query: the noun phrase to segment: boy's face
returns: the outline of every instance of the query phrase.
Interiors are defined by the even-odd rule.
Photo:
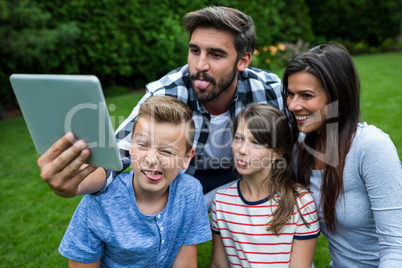
[[[194,148],[186,153],[186,128],[184,124],[177,125],[169,123],[159,123],[147,117],[143,117],[138,119],[136,126],[132,135],[130,152],[134,176],[133,180],[134,190],[136,195],[152,195],[165,194],[170,184],[176,177],[181,169],[185,169],[189,166],[190,161],[194,154]]]

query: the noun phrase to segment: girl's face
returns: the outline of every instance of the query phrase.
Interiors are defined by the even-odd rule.
[[[312,74],[305,72],[299,72],[293,74],[288,77],[288,88],[289,94],[287,98],[287,104],[288,108],[294,115],[296,119],[299,131],[306,133],[309,133],[315,131],[319,132],[324,127],[326,115],[326,107],[328,103],[328,98],[320,80]]]
[[[277,158],[276,153],[274,149],[267,148],[256,140],[246,125],[245,120],[244,119],[240,120],[240,121],[234,136],[232,147],[235,163],[237,170],[243,177],[248,176],[258,176],[262,178],[266,178],[269,174],[271,169],[272,161]]]

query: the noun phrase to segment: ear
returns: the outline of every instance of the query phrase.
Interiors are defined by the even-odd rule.
[[[244,57],[240,58],[237,64],[237,67],[238,71],[244,71],[249,65],[251,61],[252,55],[250,52],[246,52],[243,56]]]
[[[275,150],[272,155],[272,156],[274,159],[275,160],[279,158],[284,154],[284,150],[282,149],[275,149]]]
[[[183,162],[182,167],[183,169],[187,169],[189,165],[191,160],[195,154],[195,150],[193,147],[183,158]]]

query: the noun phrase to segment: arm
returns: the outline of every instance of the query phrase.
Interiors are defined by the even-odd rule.
[[[360,139],[358,144],[360,147],[359,157],[355,159],[359,165],[359,172],[367,191],[374,217],[376,229],[379,239],[379,249],[380,263],[379,267],[402,267],[402,231],[400,227],[400,220],[402,217],[402,199],[401,195],[402,189],[402,171],[401,164],[396,149],[391,140],[387,135],[379,131],[372,131],[367,133]]]
[[[75,261],[70,259],[69,262],[69,268],[99,268],[100,266],[100,260],[96,261],[98,262],[88,263],[84,263]]]
[[[231,267],[230,266],[226,253],[222,239],[220,235],[213,233],[213,239],[212,256],[210,266],[210,268],[229,267]]]
[[[192,267],[197,267],[197,245],[193,245],[187,246],[183,245],[180,249],[177,256],[176,256],[175,260],[172,265],[172,268],[176,268],[187,267],[191,268]]]
[[[312,264],[315,250],[317,241],[317,237],[312,239],[304,240],[300,240],[294,239],[292,243],[292,247],[290,263],[289,267],[292,268],[310,268]]]

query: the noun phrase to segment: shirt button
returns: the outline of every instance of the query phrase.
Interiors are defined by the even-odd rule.
[[[161,229],[162,232],[164,228],[163,227],[159,228]]]
[[[161,216],[160,214],[156,217],[158,217],[158,219],[162,217]]]
[[[164,240],[163,239],[161,243],[164,244]]]

